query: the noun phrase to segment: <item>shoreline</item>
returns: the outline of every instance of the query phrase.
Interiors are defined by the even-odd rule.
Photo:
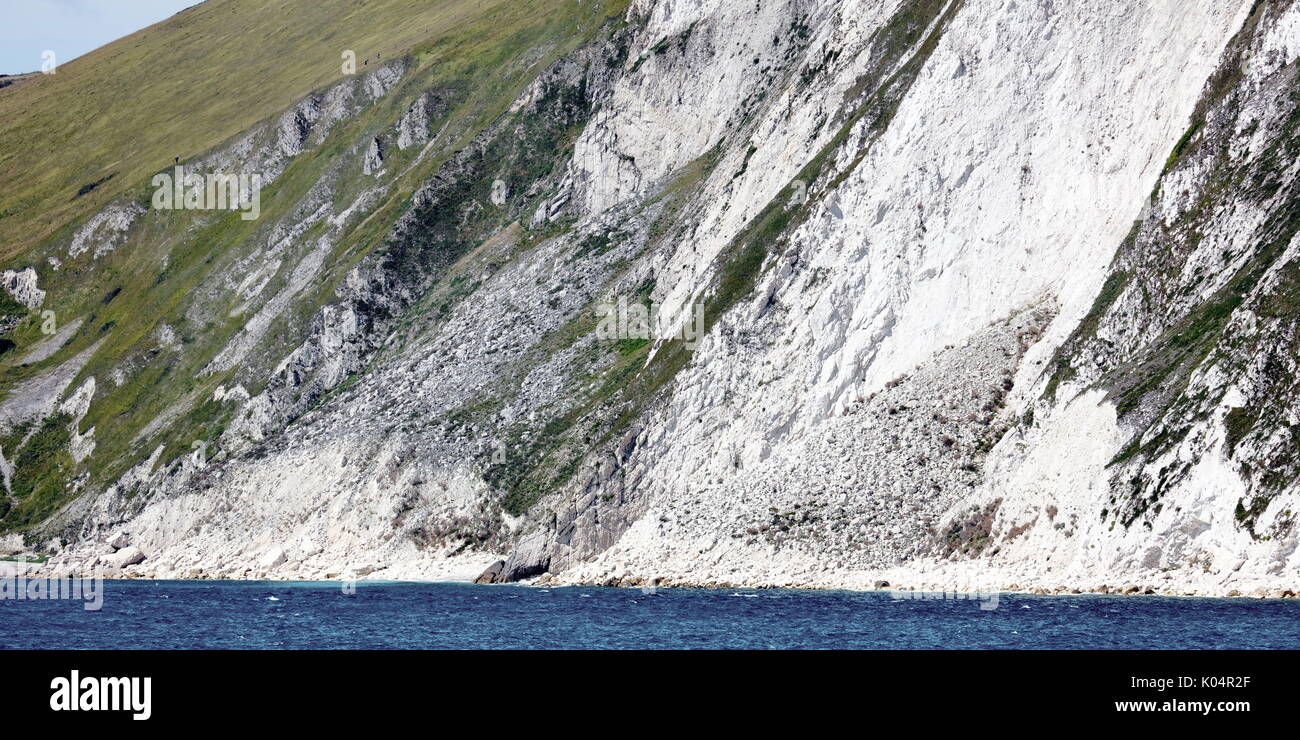
[[[839,567],[806,560],[784,562],[727,561],[707,564],[671,558],[641,558],[641,562],[601,559],[564,566],[512,583],[524,586],[570,586],[703,589],[887,591],[922,598],[957,598],[995,594],[1058,595],[1142,595],[1199,598],[1300,599],[1300,579],[1287,574],[1229,571],[1125,569],[1115,573],[1081,564],[1045,570],[1023,562],[1004,566],[975,561],[914,563],[890,568]],[[192,555],[182,558],[164,551],[141,562],[118,567],[101,555],[78,552],[57,553],[45,561],[0,560],[0,576],[24,575],[30,578],[79,577],[112,580],[271,582],[292,583],[461,583],[483,585],[482,580],[502,559],[500,554],[482,553],[452,557],[405,557],[376,552],[333,552],[309,558],[287,558],[279,551],[274,561],[247,563],[241,558],[207,561]],[[35,557],[30,552],[15,557]]]
[[[994,595],[1075,596],[1152,596],[1182,598],[1273,600],[1282,601],[1300,599],[1300,588],[1256,588],[1245,591],[1236,588],[1217,593],[1186,588],[1174,589],[1126,583],[1118,586],[1082,587],[1077,586],[1025,587],[1017,585],[984,588],[920,585],[883,581],[877,585],[820,582],[732,581],[721,579],[696,580],[692,579],[623,577],[619,578],[569,578],[548,573],[533,578],[510,583],[478,584],[472,579],[439,577],[425,578],[400,577],[386,578],[361,577],[353,580],[270,576],[245,578],[165,577],[125,574],[79,576],[68,572],[59,573],[37,570],[27,573],[0,573],[0,579],[21,577],[27,580],[82,578],[96,578],[116,582],[139,581],[193,583],[348,584],[393,585],[402,584],[443,584],[540,588],[581,587],[637,589],[753,590],[837,591],[914,594],[913,598],[972,599]]]
[[[1010,595],[1063,596],[1153,596],[1183,598],[1292,600],[1300,598],[1300,589],[1254,589],[1248,592],[1233,588],[1224,593],[1206,593],[1183,589],[1160,589],[1138,585],[1118,587],[1085,588],[1073,587],[1026,587],[1013,586],[977,589],[891,584],[878,587],[811,583],[738,583],[727,581],[711,581],[697,582],[686,580],[661,579],[656,584],[633,578],[619,583],[599,582],[592,580],[567,581],[559,579],[549,581],[494,585],[524,585],[540,587],[575,586],[621,588],[685,588],[719,590],[809,590],[896,593],[935,595],[939,598],[972,599],[995,594]]]

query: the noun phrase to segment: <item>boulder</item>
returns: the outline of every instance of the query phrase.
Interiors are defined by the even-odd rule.
[[[147,559],[147,556],[138,548],[134,546],[126,546],[108,558],[109,562],[116,567],[120,568],[140,563]]]
[[[283,564],[287,561],[287,556],[284,550],[281,546],[276,545],[271,547],[263,554],[258,563],[261,568],[265,569],[269,569],[277,567]]]
[[[490,584],[494,583],[502,571],[505,565],[505,560],[498,560],[487,567],[479,576],[474,579],[474,584]]]
[[[494,180],[490,195],[490,200],[493,205],[499,207],[505,204],[508,198],[508,184],[501,180]]]
[[[115,550],[120,550],[127,547],[131,544],[130,534],[125,531],[120,531],[109,537],[105,542]]]
[[[543,532],[537,532],[525,538],[510,554],[496,579],[498,583],[514,582],[541,575],[550,569],[551,555],[547,534]]]

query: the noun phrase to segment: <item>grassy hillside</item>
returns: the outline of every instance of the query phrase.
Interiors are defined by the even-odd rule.
[[[412,194],[489,125],[502,119],[517,96],[544,68],[623,13],[627,2],[409,0],[285,3],[266,9],[246,0],[213,0],[58,69],[0,90],[0,108],[6,145],[0,156],[3,268],[35,265],[62,334],[47,337],[41,314],[5,300],[0,306],[0,403],[21,399],[65,367],[75,367],[62,397],[93,376],[97,382],[92,404],[76,425],[79,435],[94,429],[95,452],[81,461],[69,457],[66,417],[9,419],[22,424],[0,424],[0,450],[20,466],[9,501],[0,496],[0,531],[31,528],[81,492],[101,489],[162,445],[164,463],[188,452],[194,442],[219,438],[236,406],[211,401],[215,387],[239,384],[258,394],[279,362],[309,334],[312,317],[323,304],[336,300],[335,285],[350,268],[384,246],[393,223],[411,207]],[[359,74],[401,56],[407,71],[393,90],[336,126],[294,160],[261,195],[261,219],[245,222],[235,212],[149,211],[135,222],[127,240],[109,254],[70,256],[65,248],[70,233],[111,200],[149,205],[151,174],[222,145],[341,78],[341,50],[356,49]],[[426,93],[442,101],[431,128],[446,131],[426,158],[416,146],[400,151],[393,143],[397,121]],[[267,319],[251,350],[230,367],[213,370],[211,360],[246,333],[264,308]],[[306,218],[321,187],[329,193],[332,214],[359,203],[344,227]],[[360,172],[367,143],[384,137],[386,174],[382,180]],[[274,255],[268,254],[274,230],[302,222],[305,230]],[[255,268],[266,280],[253,301],[244,299],[234,288]],[[320,264],[303,283],[294,281],[313,250]],[[466,198],[484,202],[490,179]],[[547,161],[572,144],[569,131]],[[57,271],[44,260],[48,255],[62,260]],[[79,197],[81,186],[103,180]]]
[[[80,221],[178,156],[183,160],[204,151],[300,99],[310,91],[341,77],[342,52],[347,48],[356,52],[358,69],[412,50],[433,49],[450,60],[476,37],[466,30],[517,27],[560,4],[553,0],[521,3],[510,0],[291,0],[278,2],[209,0],[61,66],[51,75],[31,74],[0,90],[0,245],[0,263],[8,263],[70,221]],[[80,189],[98,182],[98,186],[79,196]],[[441,44],[454,36],[460,39],[456,45]]]

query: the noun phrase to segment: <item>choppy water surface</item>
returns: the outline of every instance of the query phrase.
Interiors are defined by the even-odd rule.
[[[102,610],[87,612],[79,601],[0,599],[0,648],[301,648],[340,649],[389,648],[708,648],[1177,648],[1300,648],[1300,604],[1294,600],[1196,599],[1155,597],[999,595],[996,600],[900,599],[889,594],[833,591],[660,589],[650,594],[637,589],[490,587],[457,584],[361,583],[349,594],[338,583],[105,581]]]

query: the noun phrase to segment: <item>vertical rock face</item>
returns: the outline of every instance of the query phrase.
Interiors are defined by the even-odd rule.
[[[373,175],[377,176],[381,174],[384,164],[383,152],[380,140],[376,138],[371,140],[364,158],[362,172],[367,175]]]
[[[38,287],[38,276],[36,270],[30,266],[19,270],[6,270],[0,274],[0,285],[14,301],[30,309],[39,307],[45,299],[45,292]]]
[[[1097,491],[1086,507],[1072,506],[1084,523],[1074,543],[1029,535],[1021,549],[1047,547],[1087,571],[1192,571],[1198,581],[1219,583],[1295,577],[1297,468],[1294,342],[1297,318],[1292,308],[1300,204],[1294,156],[1300,146],[1296,124],[1300,117],[1296,59],[1300,17],[1290,4],[1258,4],[1222,55],[1140,216],[1117,253],[1091,310],[1053,357],[1037,424],[1025,434],[1030,455],[1101,406],[1109,411],[1107,423],[1087,425],[1104,431],[1110,444],[1095,447],[1090,456],[1074,455],[1075,473],[1048,483],[1043,473],[1028,474],[1016,451],[1007,450],[1005,491],[1015,495],[1016,508],[1006,508],[1007,519],[1026,519],[1052,499],[1077,498],[1067,485]]]
[[[731,582],[1085,588],[1128,583],[1207,593],[1279,588],[1297,578],[1295,336],[1296,133],[1300,10],[1293,2],[987,2],[888,0],[682,3],[636,0],[617,22],[588,23],[562,54],[526,49],[511,70],[530,70],[508,99],[478,109],[473,78],[454,85],[404,63],[311,97],[212,160],[261,156],[293,188],[295,162],[316,162],[325,174],[247,242],[266,247],[205,277],[190,313],[206,317],[200,296],[228,296],[248,325],[212,349],[202,377],[252,391],[211,397],[215,457],[175,456],[199,403],[181,402],[139,435],[131,467],[83,490],[31,536],[71,540],[52,568],[94,562],[102,535],[124,529],[147,559],[128,564],[138,574],[321,576],[366,570],[380,577],[463,577],[495,582],[544,576],[577,581]],[[363,234],[383,248],[346,254]]]
[[[412,146],[425,143],[429,137],[429,118],[430,96],[424,95],[415,101],[402,118],[398,125],[398,133],[397,144],[398,148],[404,150]]]

